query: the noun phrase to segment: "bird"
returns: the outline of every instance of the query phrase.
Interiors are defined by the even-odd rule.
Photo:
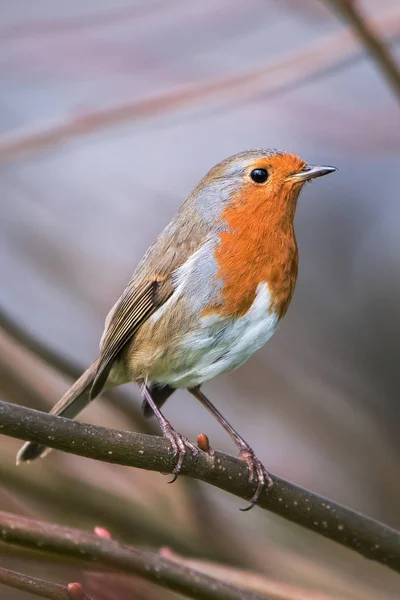
[[[140,261],[125,289],[106,317],[99,356],[63,396],[50,413],[73,419],[104,390],[129,382],[136,382],[141,388],[144,415],[156,417],[163,436],[169,440],[176,462],[173,472],[173,481],[178,477],[188,451],[197,458],[199,448],[176,431],[160,409],[176,389],[187,389],[216,418],[239,448],[239,458],[247,463],[249,481],[253,483],[255,491],[246,510],[253,507],[272,484],[271,477],[248,443],[240,436],[203,392],[202,385],[220,374],[233,371],[244,363],[272,337],[286,313],[293,296],[298,272],[298,251],[294,227],[294,218],[299,195],[305,183],[338,170],[330,166],[312,166],[295,154],[273,149],[257,149],[241,152],[221,161],[206,174]],[[28,441],[17,454],[17,464],[31,461],[45,454],[50,449]]]

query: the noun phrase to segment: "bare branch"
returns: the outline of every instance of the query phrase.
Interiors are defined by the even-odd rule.
[[[5,542],[59,555],[66,556],[114,569],[118,571],[137,575],[162,587],[203,600],[268,600],[266,596],[229,585],[218,579],[177,563],[156,553],[139,550],[131,546],[121,544],[111,539],[107,539],[78,530],[53,525],[7,513],[0,512],[0,536]]]
[[[0,432],[11,437],[47,445],[53,448],[102,461],[167,473],[171,473],[175,463],[168,440],[158,437],[109,429],[59,417],[0,401]],[[360,554],[400,572],[400,533],[387,526],[275,476],[273,488],[261,495],[259,506],[356,551]],[[196,461],[189,455],[185,460],[183,473],[189,476],[211,484],[248,501],[254,492],[254,485],[248,482],[248,468],[244,462],[218,452],[211,456],[202,452]]]
[[[29,576],[10,570],[0,567],[0,583],[13,588],[28,592],[31,594],[52,600],[91,600],[88,596],[84,594],[80,584],[72,583],[66,586]],[[81,591],[79,596],[75,590]],[[72,595],[70,591],[72,589]]]
[[[56,370],[68,377],[75,380],[83,373],[84,367],[65,357],[49,348],[27,329],[19,324],[0,306],[0,327],[15,341],[24,346],[25,349],[33,353],[45,363],[49,365]]]
[[[171,7],[171,1],[167,4],[162,0],[152,2],[123,7],[113,7],[108,10],[96,11],[94,13],[74,15],[75,16],[64,15],[54,18],[45,18],[19,22],[11,25],[10,23],[0,29],[0,40],[10,39],[15,40],[21,39],[26,40],[27,37],[34,36],[44,36],[48,37],[55,36],[69,32],[85,34],[88,29],[92,30],[97,27],[114,25],[122,22],[126,23],[139,18],[148,16]]]
[[[266,96],[287,91],[307,82],[359,57],[360,48],[351,35],[351,29],[345,27],[340,31],[310,44],[258,69],[251,70],[229,77],[203,81],[192,85],[183,86],[163,94],[113,106],[104,110],[95,110],[71,119],[61,120],[57,123],[42,124],[37,128],[0,137],[0,163],[62,143],[70,139],[124,123],[166,114],[183,107],[215,102],[224,102],[252,97],[261,91]],[[379,15],[374,21],[377,26],[385,30],[385,34],[393,38],[400,34],[400,13],[397,8]]]
[[[380,37],[377,29],[371,19],[366,18],[359,7],[357,0],[327,0],[345,21],[349,23],[379,68],[394,92],[400,103],[400,70],[396,60],[385,43]]]

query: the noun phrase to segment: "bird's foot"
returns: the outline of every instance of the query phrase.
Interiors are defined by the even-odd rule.
[[[199,452],[198,446],[196,446],[185,437],[180,434],[173,428],[169,422],[166,422],[163,428],[163,434],[169,441],[173,450],[173,456],[178,458],[177,462],[173,470],[173,478],[169,483],[175,482],[181,472],[184,460],[187,453],[187,449],[191,451],[194,458],[197,459]]]
[[[253,450],[248,445],[242,447],[239,454],[239,458],[247,463],[249,471],[249,483],[252,483],[256,478],[257,482],[257,487],[255,492],[251,499],[248,507],[239,510],[246,511],[251,509],[258,501],[263,491],[272,487],[273,481],[270,475],[261,462],[255,455]]]

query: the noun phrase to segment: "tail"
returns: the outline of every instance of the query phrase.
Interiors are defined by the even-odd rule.
[[[51,410],[50,414],[63,416],[72,419],[76,417],[90,402],[89,394],[90,388],[94,380],[96,372],[98,360],[96,360],[81,376],[71,387]],[[19,451],[16,459],[17,465],[23,462],[28,462],[44,456],[50,449],[45,446],[31,442],[26,442]]]

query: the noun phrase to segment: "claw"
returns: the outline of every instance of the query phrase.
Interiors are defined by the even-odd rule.
[[[271,477],[259,459],[255,455],[253,451],[250,447],[245,447],[240,451],[239,458],[247,463],[249,471],[249,483],[253,482],[254,479],[257,478],[257,487],[255,492],[251,499],[248,507],[239,510],[245,512],[251,509],[255,505],[256,505],[263,491],[272,487],[273,481]]]
[[[173,479],[167,483],[174,483],[177,479],[181,471],[186,454],[188,449],[191,451],[194,458],[197,459],[199,453],[199,449],[186,438],[177,432],[170,426],[163,432],[166,438],[170,441],[173,451],[173,457],[179,456],[177,462],[173,471]]]
[[[175,482],[181,471],[185,457],[187,453],[187,449],[191,450],[194,459],[197,459],[200,450],[186,438],[174,430],[174,429],[170,423],[164,416],[159,409],[156,402],[155,403],[145,380],[141,382],[141,392],[154,413],[160,425],[163,436],[167,438],[171,445],[174,458],[178,456],[177,462],[173,471],[173,478],[169,483]]]

